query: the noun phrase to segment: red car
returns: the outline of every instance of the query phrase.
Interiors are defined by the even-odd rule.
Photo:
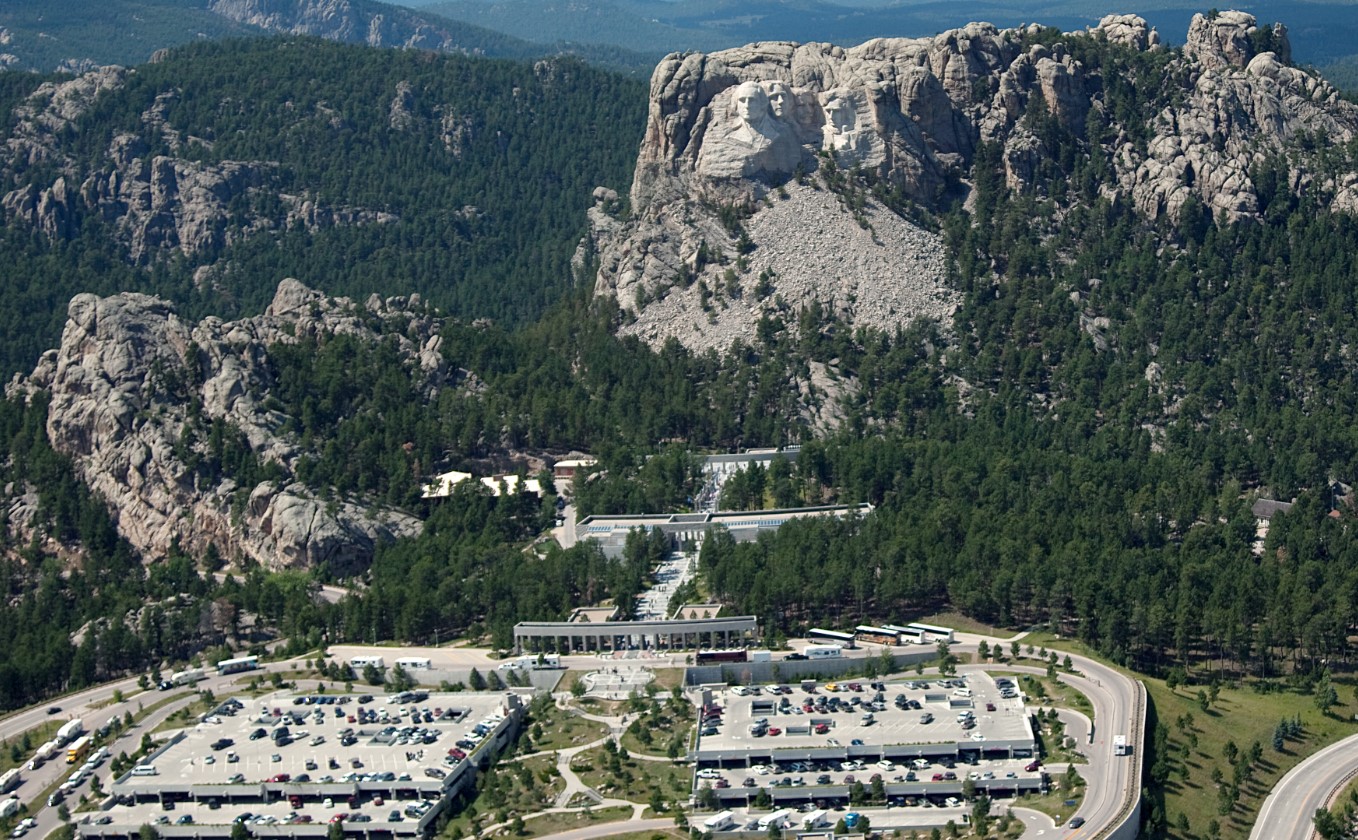
[[[942,773],[935,773],[932,777],[932,781],[936,782],[940,782],[944,780],[944,777]]]
[[[823,735],[828,733],[829,729],[828,725],[824,724],[817,724],[815,728],[815,733]]]
[[[996,707],[993,703],[987,702],[986,705],[986,709],[988,712],[992,712],[996,711]]]
[[[350,814],[343,812],[333,815],[329,822],[333,824],[342,822],[348,818]]]
[[[1040,760],[1035,759],[1023,768],[1028,772],[1034,772],[1038,770],[1041,766]]]
[[[777,736],[781,734],[782,730],[777,727],[771,727],[768,731],[768,735],[773,736]]]
[[[285,783],[289,781],[291,777],[286,773],[280,773],[269,779],[269,782],[274,783]]]

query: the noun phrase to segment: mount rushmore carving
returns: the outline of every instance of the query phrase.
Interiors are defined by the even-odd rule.
[[[819,93],[777,79],[768,81],[743,81],[713,100],[709,127],[702,143],[695,168],[698,174],[711,178],[753,178],[791,174],[799,167],[812,169],[814,152],[822,149],[834,153],[838,162],[849,165],[866,162],[882,142],[860,127],[860,104],[852,90],[836,89]]]

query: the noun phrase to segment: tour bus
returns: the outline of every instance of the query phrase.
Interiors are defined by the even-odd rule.
[[[854,634],[818,628],[813,628],[807,632],[807,639],[812,640],[837,644],[848,649],[852,649],[856,647]]]
[[[907,625],[908,628],[921,631],[925,634],[928,641],[933,642],[937,642],[942,641],[950,644],[955,641],[955,631],[951,628],[941,626],[931,625],[916,622]]]
[[[922,645],[927,644],[926,634],[923,630],[890,624],[884,624],[882,627],[897,634],[899,644],[904,645],[910,644],[917,645]]]
[[[695,657],[695,664],[700,665],[718,663],[745,663],[748,659],[748,651],[741,649],[733,649],[729,650],[699,650]]]
[[[72,742],[68,748],[66,762],[68,764],[76,764],[82,762],[92,747],[92,736],[85,735]]]
[[[866,625],[860,625],[855,628],[855,640],[889,646],[895,646],[899,644],[898,634],[886,628]]]
[[[219,674],[226,674],[235,673],[252,670],[258,667],[258,656],[246,656],[232,659],[222,660],[216,664]]]

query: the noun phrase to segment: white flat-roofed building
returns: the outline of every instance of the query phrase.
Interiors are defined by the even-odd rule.
[[[677,548],[688,542],[700,542],[713,527],[722,526],[739,542],[755,541],[761,533],[773,533],[787,522],[797,519],[831,516],[839,518],[868,515],[873,509],[871,504],[845,505],[738,512],[602,516],[591,516],[580,521],[577,526],[578,539],[597,539],[606,556],[620,556],[629,532],[639,527],[647,532],[658,528],[669,537],[673,546]]]

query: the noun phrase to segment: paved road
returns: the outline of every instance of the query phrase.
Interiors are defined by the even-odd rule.
[[[539,840],[588,840],[620,834],[649,831],[657,831],[674,827],[674,821],[670,819],[650,819],[646,820],[626,820],[615,822],[598,824],[549,835],[545,835]]]
[[[1095,737],[1093,743],[1083,746],[1092,763],[1081,771],[1089,783],[1085,800],[1090,804],[1080,812],[1088,822],[1091,835],[1111,823],[1120,811],[1128,785],[1136,785],[1137,762],[1130,758],[1112,756],[1112,741],[1114,734],[1127,734],[1135,744],[1139,733],[1131,723],[1138,693],[1137,682],[1096,662],[1072,654],[1073,665],[1083,676],[1062,675],[1061,679],[1088,694],[1095,708]],[[10,739],[52,718],[82,717],[90,728],[103,725],[108,719],[137,709],[138,702],[146,706],[163,696],[158,691],[140,692],[133,678],[94,688],[0,719],[0,739]],[[469,664],[493,664],[485,651],[454,648],[419,649],[399,648],[370,648],[334,646],[330,653],[342,659],[375,650],[389,656],[426,655],[460,660]],[[30,802],[68,770],[63,761],[56,761],[25,775],[25,781],[18,791],[20,798]],[[161,710],[127,736],[135,740],[126,746],[119,741],[113,752],[128,751],[142,735],[178,708],[182,703]],[[195,686],[222,695],[242,674],[211,677]],[[55,809],[36,809],[40,827],[34,836],[43,837],[56,827]],[[616,831],[601,825],[576,830],[591,833],[579,835],[569,831],[563,835],[580,838],[605,836]],[[562,657],[566,667],[580,667],[599,662],[594,656]],[[1007,669],[1043,673],[1040,667],[1006,664]],[[127,694],[122,704],[114,705],[111,700],[115,689]],[[296,663],[270,663],[264,670],[283,670]],[[62,714],[49,716],[45,711],[50,704],[62,706]],[[1346,766],[1358,766],[1358,738],[1352,746],[1354,759]],[[968,651],[970,644],[953,646],[956,651]],[[1255,834],[1260,837],[1283,837],[1291,835]],[[854,655],[868,655],[869,651],[853,651]],[[968,665],[958,670],[980,668]]]
[[[1251,840],[1310,840],[1313,836],[1313,814],[1317,809],[1327,807],[1330,794],[1348,777],[1358,770],[1358,736],[1352,736],[1329,746],[1298,764],[1281,779],[1266,799],[1250,836]]]
[[[1080,675],[1060,674],[1060,680],[1080,690],[1090,698],[1094,708],[1094,740],[1089,744],[1083,725],[1071,731],[1081,742],[1079,748],[1091,761],[1079,768],[1087,783],[1083,806],[1078,814],[1086,819],[1088,836],[1092,836],[1111,826],[1120,813],[1128,786],[1139,786],[1139,763],[1133,756],[1114,756],[1113,737],[1119,734],[1127,735],[1130,743],[1137,744],[1140,730],[1134,719],[1139,690],[1136,681],[1100,663],[1072,654],[1072,664]],[[1042,674],[1046,668],[1008,663],[1004,669]],[[958,667],[959,672],[983,669],[979,664]],[[969,645],[959,645],[954,650],[966,650]]]
[[[114,717],[121,718],[128,712],[135,714],[141,709],[182,691],[210,690],[219,695],[229,692],[236,681],[264,671],[292,669],[300,660],[266,664],[258,671],[210,677],[189,688],[179,688],[165,694],[157,690],[142,691],[137,684],[137,678],[128,678],[58,698],[32,708],[18,711],[0,719],[0,740],[20,739],[24,732],[51,720],[64,721],[77,718],[83,720],[87,731],[102,727]],[[30,805],[30,815],[38,819],[38,827],[31,832],[35,837],[45,837],[59,825],[55,808],[45,808],[45,801],[37,801],[41,793],[58,780],[68,775],[71,769],[61,754],[33,771],[21,770],[23,781],[12,793]],[[135,751],[144,732],[152,730],[172,714],[199,697],[195,693],[156,710],[110,745],[111,754]],[[108,773],[106,764],[96,774],[107,789]],[[115,691],[124,692],[123,702],[115,705],[113,698]],[[62,712],[48,715],[47,708],[59,706]]]

